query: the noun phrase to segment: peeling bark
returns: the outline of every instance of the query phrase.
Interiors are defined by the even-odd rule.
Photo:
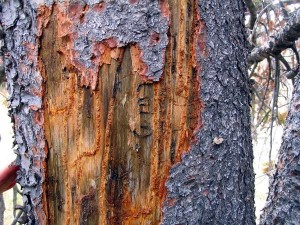
[[[299,147],[300,139],[299,135],[300,119],[300,109],[299,105],[300,99],[300,83],[299,74],[297,75],[293,95],[286,122],[281,146],[279,152],[279,158],[276,166],[276,170],[270,183],[268,198],[261,217],[260,220],[260,224],[264,225],[273,224],[298,224],[300,216],[300,205],[299,201],[300,191],[300,168],[299,164],[300,160],[300,145]]]
[[[80,71],[82,75],[81,80],[81,85],[90,86],[95,90],[98,80],[99,69],[104,63],[105,47],[114,48],[136,43],[141,50],[140,57],[144,64],[139,73],[147,79],[158,81],[162,74],[162,70],[164,65],[164,57],[165,49],[168,43],[167,30],[168,32],[168,11],[166,3],[162,2],[147,0],[140,1],[137,3],[128,3],[128,0],[121,0],[117,1],[101,1],[87,4],[83,1],[60,3],[54,6],[58,12],[58,37],[70,39],[66,44],[65,49],[61,49],[61,53],[67,56],[70,64]],[[38,19],[42,23],[45,19],[45,5],[39,5],[37,9],[43,12]],[[46,10],[51,10],[50,5]]]
[[[5,12],[2,18],[7,33],[6,42],[7,49],[6,68],[8,74],[12,113],[15,120],[16,141],[19,146],[18,162],[23,167],[19,181],[25,192],[24,200],[31,224],[115,224],[121,221],[125,224],[158,223],[161,219],[161,206],[166,193],[165,184],[170,166],[179,161],[182,153],[187,150],[195,130],[201,125],[199,116],[201,105],[198,95],[199,87],[196,73],[194,39],[188,35],[193,33],[194,4],[182,2],[169,3],[175,21],[169,46],[165,54],[160,50],[161,58],[166,54],[165,72],[158,84],[146,79],[141,76],[145,66],[145,58],[141,57],[143,49],[139,43],[130,43],[125,47],[110,45],[110,39],[95,44],[101,47],[98,76],[100,82],[88,86],[82,80],[84,68],[78,67],[73,56],[72,25],[68,24],[70,20],[64,10],[77,10],[73,4],[64,8],[49,4],[43,6],[32,3],[11,1],[4,4]],[[156,47],[159,42],[166,43],[161,36],[153,35],[150,29],[149,41]],[[159,8],[164,18],[169,15],[166,2],[162,1]],[[89,7],[80,4],[79,10],[83,7],[88,13]],[[181,16],[178,20],[177,15],[180,10]],[[181,22],[180,29],[176,26]],[[155,30],[158,35],[160,30]]]

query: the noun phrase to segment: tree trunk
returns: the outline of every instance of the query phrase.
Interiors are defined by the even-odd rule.
[[[202,127],[196,135],[197,144],[192,145],[188,153],[183,157],[182,161],[174,166],[171,170],[167,184],[168,194],[164,209],[164,217],[163,224],[234,224],[238,225],[245,224],[255,224],[255,219],[253,205],[254,179],[252,163],[253,158],[250,126],[248,81],[245,62],[246,54],[245,48],[246,40],[244,29],[243,2],[238,1],[199,1],[199,9],[202,20],[206,27],[199,38],[202,43],[197,47],[199,68],[201,100],[203,105],[202,112]]]
[[[241,0],[222,1],[160,0],[78,1],[41,4],[42,1],[23,1],[11,0],[4,3],[2,19],[6,34],[6,70],[11,98],[11,106],[18,148],[18,162],[22,168],[19,180],[23,190],[26,208],[31,224],[160,224],[254,224],[252,152],[249,112],[249,94],[246,67],[246,41],[243,22],[244,5]]]
[[[300,109],[299,105],[300,97],[300,83],[299,74],[297,75],[292,98],[286,122],[281,146],[279,152],[279,156],[274,175],[270,183],[268,198],[261,217],[260,220],[260,224],[264,225],[275,224],[299,224],[300,212],[300,204],[299,200],[300,192],[300,165],[299,167],[300,159],[300,138],[299,134],[300,130]]]

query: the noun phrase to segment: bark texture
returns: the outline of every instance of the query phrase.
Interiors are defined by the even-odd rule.
[[[163,211],[164,215],[163,224],[229,224],[233,225],[248,224],[255,224],[254,207],[253,209],[254,177],[252,163],[253,158],[250,128],[249,105],[249,94],[246,61],[246,38],[244,28],[244,6],[242,1],[223,1],[199,1],[198,8],[205,27],[200,34],[199,40],[203,40],[203,34],[208,45],[204,52],[201,44],[197,45],[198,62],[201,66],[200,75],[200,89],[203,106],[202,116],[203,126],[197,134],[197,144],[192,146],[189,152],[185,154],[181,162],[175,165],[171,170],[167,184],[168,192],[167,198]]]
[[[26,210],[31,224],[160,224],[225,224],[254,224],[252,154],[249,113],[249,94],[245,61],[244,6],[242,1],[204,1],[180,0],[160,1],[138,0],[102,1],[35,1],[11,0],[5,2],[1,19],[6,33],[6,53],[5,64],[18,149],[18,163],[22,166],[19,181],[23,189]],[[182,153],[188,152],[181,163]],[[168,178],[168,196],[165,185]],[[206,123],[202,125],[201,113]],[[169,173],[171,166],[177,164]],[[202,100],[205,106],[202,110]]]
[[[41,73],[39,72],[37,63],[38,53],[38,38],[36,13],[31,5],[30,1],[20,1],[5,1],[2,5],[1,21],[5,32],[5,73],[7,77],[8,89],[10,96],[10,112],[14,123],[15,139],[15,144],[18,144],[17,154],[18,152],[17,163],[21,168],[18,180],[22,186],[24,195],[23,200],[30,220],[30,224],[39,224],[38,220],[42,225],[46,219],[46,204],[42,201],[43,185],[45,178],[45,159],[47,152],[44,137],[44,119],[42,105],[43,90]]]
[[[297,75],[295,85],[288,116],[287,118],[281,145],[279,152],[279,157],[275,173],[270,183],[269,192],[266,205],[260,219],[260,224],[264,225],[275,224],[286,224],[293,225],[299,224],[300,212],[300,204],[299,200],[300,192],[300,134],[299,136],[300,128],[300,83],[299,74]]]
[[[4,225],[4,216],[5,208],[5,204],[3,196],[3,193],[0,193],[0,225]]]

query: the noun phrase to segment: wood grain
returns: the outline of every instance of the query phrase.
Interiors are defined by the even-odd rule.
[[[159,82],[146,81],[138,74],[143,65],[139,57],[141,53],[138,46],[133,44],[122,48],[110,48],[105,44],[105,53],[102,60],[104,63],[99,70],[98,83],[94,91],[80,84],[81,73],[73,66],[68,59],[70,37],[58,35],[60,26],[63,22],[56,7],[52,10],[49,22],[42,32],[40,55],[40,62],[45,84],[44,104],[45,108],[45,130],[48,147],[46,193],[49,224],[159,224],[162,216],[162,205],[166,195],[165,185],[171,165],[180,161],[182,154],[188,151],[195,131],[201,126],[200,116],[201,106],[199,95],[199,79],[196,72],[194,47],[197,15],[193,1],[169,1],[171,20],[169,35],[169,44],[166,52],[164,74]]]

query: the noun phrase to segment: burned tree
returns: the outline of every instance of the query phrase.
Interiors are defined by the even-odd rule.
[[[18,163],[21,167],[19,182],[23,189],[26,210],[31,224],[159,224],[200,224],[254,224],[252,150],[249,111],[249,93],[246,60],[246,37],[244,29],[244,4],[241,0],[225,1],[169,1],[131,0],[109,1],[35,1],[12,0],[4,2],[1,20],[5,30],[6,53],[5,64],[10,95],[10,104],[18,148]]]

